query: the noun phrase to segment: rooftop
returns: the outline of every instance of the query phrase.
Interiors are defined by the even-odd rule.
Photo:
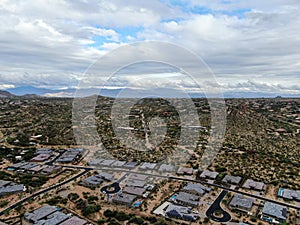
[[[88,222],[76,216],[72,216],[74,217],[70,218],[59,225],[84,225]]]
[[[49,215],[45,218],[41,220],[40,220],[36,223],[34,224],[39,225],[57,225],[66,220],[70,217],[69,216],[61,212],[57,211]]]
[[[263,208],[262,213],[269,216],[282,220],[286,220],[287,218],[287,208],[283,206],[269,202],[266,202]]]
[[[196,216],[194,216],[189,208],[182,206],[171,204],[167,207],[166,212],[167,217],[176,218],[188,220],[195,221],[197,219]]]
[[[158,165],[155,163],[151,163],[145,162],[141,164],[139,168],[142,170],[151,170],[156,169],[154,168]]]
[[[45,205],[35,210],[31,213],[25,213],[24,216],[26,220],[31,221],[34,223],[36,223],[40,220],[57,211],[57,208],[55,206]]]
[[[226,175],[223,179],[222,182],[227,183],[235,184],[239,184],[241,182],[242,178],[243,177],[237,176]]]
[[[199,200],[200,200],[198,196],[184,192],[180,192],[177,194],[176,201],[176,202],[180,204],[183,203],[189,205],[197,206],[199,204]]]
[[[245,188],[250,189],[252,188],[258,190],[263,190],[265,186],[266,185],[262,182],[258,182],[250,179],[247,179],[243,186]]]
[[[112,201],[117,203],[131,205],[135,199],[137,197],[134,195],[123,193],[121,194],[115,195],[112,200]]]
[[[174,170],[174,166],[170,164],[161,164],[159,168],[159,171],[162,172],[173,172]]]
[[[282,196],[280,196],[286,199],[293,200],[293,199],[296,200],[300,201],[300,190],[296,190],[282,189]]]
[[[201,178],[205,178],[216,179],[216,177],[217,177],[219,173],[217,172],[213,172],[208,170],[204,170],[201,174],[200,176]]]
[[[202,195],[206,193],[204,192],[210,192],[211,190],[211,188],[209,188],[198,183],[189,183],[181,190],[193,192],[199,194],[197,195]]]
[[[230,203],[230,206],[241,208],[248,210],[251,210],[252,206],[253,206],[254,200],[253,198],[248,198],[243,196],[239,194],[235,194]]]
[[[181,167],[177,170],[177,174],[181,175],[185,174],[192,175],[194,171],[192,168],[182,167]]]
[[[145,188],[137,187],[126,186],[123,190],[123,192],[130,194],[136,195],[138,196],[142,196],[143,194],[146,190]]]

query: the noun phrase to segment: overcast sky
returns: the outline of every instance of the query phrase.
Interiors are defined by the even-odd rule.
[[[22,86],[30,86],[60,89],[73,87],[77,86],[87,68],[103,55],[122,45],[138,41],[155,40],[173,43],[186,48],[194,52],[204,60],[216,76],[219,85],[227,91],[240,92],[260,92],[284,94],[300,94],[300,4],[299,0],[253,0],[249,1],[233,0],[144,0],[82,0],[74,1],[52,0],[0,0],[0,89]],[[153,74],[154,79],[146,85],[157,87],[168,85],[182,83],[183,77],[176,71],[170,71],[166,70],[158,71],[161,75],[157,77],[157,71],[144,73]],[[143,76],[143,71],[139,71],[138,75]]]

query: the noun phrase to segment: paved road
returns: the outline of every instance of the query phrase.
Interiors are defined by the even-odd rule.
[[[214,221],[219,222],[227,222],[231,220],[231,215],[227,212],[222,209],[220,205],[221,202],[228,192],[229,191],[223,190],[213,203],[206,212],[206,216]],[[223,215],[222,217],[217,217],[213,214],[217,211],[221,211]]]
[[[101,192],[107,194],[113,194],[118,193],[121,189],[118,182],[115,182],[115,183],[105,186],[101,188]],[[112,190],[108,190],[112,187],[115,189]]]
[[[85,174],[92,169],[85,169],[85,170],[75,176],[64,181],[60,183],[45,189],[39,191],[34,193],[31,195],[22,199],[19,201],[0,211],[0,216],[2,216],[6,210],[11,210],[24,203],[30,199],[38,196],[45,193],[50,191],[54,189],[62,186],[76,179]]]
[[[295,205],[266,198],[266,197],[254,195],[243,191],[235,190],[216,184],[213,184],[203,181],[191,179],[179,177],[154,174],[142,172],[129,170],[117,168],[94,168],[97,170],[110,171],[120,172],[124,172],[136,174],[140,174],[145,175],[158,177],[166,179],[170,179],[174,180],[191,182],[204,184],[210,186],[216,187],[235,193],[241,194],[250,197],[265,201],[267,201],[284,206],[298,210],[300,210],[300,206]],[[91,167],[71,166],[62,166],[65,167],[69,168],[86,169],[95,169]]]

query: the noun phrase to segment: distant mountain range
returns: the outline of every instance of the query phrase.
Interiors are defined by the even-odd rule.
[[[8,97],[13,97],[14,95],[7,91],[4,91],[0,90],[0,96],[1,98]]]
[[[185,95],[180,91],[172,89],[163,88],[159,88],[148,90],[140,89],[142,90],[137,90],[125,88],[124,89],[119,88],[115,89],[84,89],[79,92],[81,96],[87,96],[91,95],[96,94],[108,97],[123,97],[130,98],[135,97],[139,98],[147,96],[148,97],[161,97],[168,98],[185,97],[189,96],[193,98],[201,98],[205,97],[205,93],[186,93]],[[0,91],[0,97],[12,97],[14,96],[35,97],[41,96],[46,97],[74,97],[76,93],[76,89],[66,89],[60,90],[56,89],[39,88],[31,86],[22,86],[20,87],[10,88],[4,91]],[[225,98],[274,98],[279,96],[287,98],[299,98],[300,94],[294,94],[296,95],[289,94],[285,94],[258,92],[224,92],[223,94]]]

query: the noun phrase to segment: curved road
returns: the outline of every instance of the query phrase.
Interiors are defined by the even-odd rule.
[[[38,196],[45,193],[50,191],[61,186],[66,184],[76,179],[85,174],[89,171],[92,170],[87,168],[85,170],[75,176],[64,181],[60,183],[53,186],[47,188],[34,193],[31,195],[22,199],[19,201],[0,211],[0,216],[2,216],[6,210],[11,210],[22,204],[30,199]]]
[[[220,205],[221,202],[228,192],[228,191],[223,190],[217,198],[209,208],[206,213],[206,216],[214,221],[219,222],[227,222],[231,220],[231,215],[227,212],[222,209]],[[213,214],[217,211],[221,211],[223,215],[223,217],[217,217]]]
[[[110,194],[114,194],[119,192],[121,189],[119,185],[119,183],[115,182],[115,183],[102,187],[101,190],[102,193]],[[112,190],[108,190],[112,187],[115,189]]]

